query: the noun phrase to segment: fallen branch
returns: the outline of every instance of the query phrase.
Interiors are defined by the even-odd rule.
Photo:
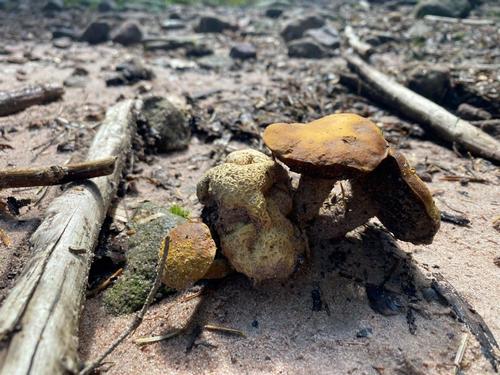
[[[103,159],[72,164],[64,166],[52,166],[36,168],[15,168],[0,170],[0,189],[5,188],[11,188],[55,185],[108,175],[112,173],[115,167],[116,157],[109,157]]]
[[[19,112],[31,106],[49,103],[59,99],[64,95],[64,90],[62,86],[54,84],[42,85],[32,86],[13,91],[0,91],[0,116],[5,116]]]
[[[496,372],[498,369],[499,359],[497,354],[499,347],[492,332],[482,318],[476,311],[467,301],[463,299],[450,283],[446,281],[442,275],[438,273],[433,273],[434,279],[432,283],[432,288],[447,302],[454,312],[458,320],[464,323],[479,342],[482,351],[484,355],[489,361]]]
[[[362,41],[355,33],[351,26],[347,25],[344,30],[345,35],[348,40],[349,45],[359,54],[364,57],[368,57],[373,51],[373,47],[369,44]]]
[[[30,239],[32,255],[23,272],[0,309],[0,340],[4,341],[0,347],[0,374],[59,374],[78,371],[77,349],[78,343],[77,337],[80,312],[85,296],[88,274],[98,236],[111,201],[117,190],[135,127],[133,111],[134,101],[123,101],[108,110],[106,117],[94,139],[87,156],[91,160],[117,156],[115,171],[111,175],[97,178],[73,185],[50,204],[45,219]]]
[[[141,309],[135,316],[133,320],[127,329],[95,360],[88,364],[84,369],[79,372],[79,375],[88,375],[101,365],[102,361],[110,354],[131,334],[140,326],[149,307],[153,301],[161,284],[161,277],[164,271],[166,260],[168,256],[168,251],[170,240],[168,235],[165,240],[165,249],[157,267],[154,283]]]
[[[374,98],[395,109],[417,122],[428,126],[446,141],[459,144],[472,153],[500,163],[500,142],[468,122],[461,119],[449,112],[444,108],[403,86],[384,74],[375,69],[358,57],[353,55],[344,55],[350,68],[358,74],[363,82],[363,86],[370,86],[369,92]]]
[[[487,25],[491,25],[495,24],[495,20],[483,19],[467,19],[447,17],[434,15],[425,15],[423,20],[434,22],[441,23],[460,24],[478,26]]]

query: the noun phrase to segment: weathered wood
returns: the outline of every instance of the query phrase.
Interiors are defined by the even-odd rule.
[[[351,26],[347,25],[344,30],[344,33],[347,39],[350,46],[359,54],[364,57],[368,57],[373,51],[373,49],[371,45],[362,41],[357,35],[354,31]]]
[[[55,84],[47,84],[43,85],[31,86],[21,89],[13,91],[0,91],[0,116],[5,116],[19,112],[31,106],[49,103],[60,99],[64,93],[64,89],[62,86]]]
[[[116,167],[113,174],[73,185],[49,205],[46,217],[30,240],[32,257],[0,309],[0,337],[3,341],[0,350],[0,375],[24,374],[59,374],[78,371],[77,349],[78,343],[77,336],[80,313],[85,296],[88,273],[101,226],[111,201],[117,190],[135,126],[133,101],[123,101],[108,110],[106,117],[95,137],[88,153],[90,160],[117,156]]]
[[[370,92],[372,96],[376,95],[378,100],[395,109],[407,117],[430,128],[438,135],[446,141],[460,145],[473,154],[495,161],[500,163],[500,142],[466,121],[461,119],[430,100],[401,85],[394,80],[374,68],[355,55],[344,55],[350,68],[359,75],[366,86],[370,87]]]
[[[34,168],[13,168],[0,170],[0,189],[5,188],[30,187],[33,186],[46,186],[62,184],[70,182],[79,181],[111,174],[114,170],[116,158],[114,157],[104,158],[104,159],[89,161],[61,166],[54,165],[46,167]]]

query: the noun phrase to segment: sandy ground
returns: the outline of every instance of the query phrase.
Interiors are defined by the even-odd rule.
[[[190,292],[170,297],[153,306],[139,330],[108,358],[109,374],[182,374],[195,373],[218,374],[294,374],[317,373],[352,374],[449,374],[462,336],[468,332],[467,326],[454,319],[449,307],[422,298],[422,291],[429,286],[433,273],[441,273],[484,319],[496,338],[500,341],[500,270],[495,261],[500,255],[500,234],[492,225],[500,215],[499,169],[480,159],[461,157],[447,147],[425,139],[408,138],[404,142],[404,153],[414,165],[425,162],[439,167],[429,185],[439,208],[449,213],[463,215],[471,221],[468,227],[444,222],[432,245],[420,246],[392,241],[382,229],[363,228],[343,241],[318,243],[313,246],[312,256],[289,281],[255,286],[241,276],[233,276],[206,288],[202,296],[185,301]],[[63,101],[30,108],[21,113],[0,119],[0,128],[6,132],[0,143],[8,143],[13,149],[0,150],[0,167],[55,164],[82,158],[104,110],[122,97],[133,98],[143,91],[173,97],[184,103],[184,96],[218,88],[223,91],[202,101],[195,115],[211,106],[237,110],[242,101],[254,102],[284,90],[283,81],[290,72],[279,67],[269,71],[261,64],[245,64],[236,71],[209,71],[197,69],[182,72],[154,63],[158,58],[167,58],[161,53],[144,55],[139,47],[126,48],[109,45],[92,47],[76,42],[67,50],[54,49],[49,41],[27,41],[9,44],[14,54],[30,53],[41,58],[18,65],[0,60],[0,89],[13,89],[30,83],[51,82],[62,83],[78,65],[90,71],[85,88],[67,88]],[[217,162],[219,146],[195,134],[187,151],[155,156],[153,164],[139,163],[141,171],[134,174],[137,193],[122,198],[129,207],[145,199],[165,204],[182,203],[196,216],[201,208],[195,196],[196,183],[205,170]],[[58,186],[47,189],[18,189],[1,191],[1,197],[29,198],[38,203],[21,209],[21,214],[14,218],[0,217],[0,227],[10,236],[10,247],[0,243],[0,303],[16,279],[30,253],[26,241],[39,223],[50,200],[62,190]],[[103,351],[131,320],[130,316],[113,317],[106,313],[98,296],[86,301],[80,328],[81,358],[85,362]],[[365,291],[365,283],[379,283],[396,259],[399,263],[390,279],[391,290],[400,295],[411,316],[404,314],[384,316],[371,309]],[[154,68],[156,79],[130,86],[106,88],[103,78],[115,64],[132,55],[142,56]],[[486,374],[494,372],[471,334],[462,366],[464,374]],[[293,59],[287,63],[291,71],[335,71],[339,65],[336,59],[313,61]],[[176,338],[145,346],[137,346],[132,340],[143,336],[164,334],[189,322],[189,327]],[[272,37],[258,37],[262,50],[262,61],[269,61],[275,53],[282,54],[285,48]],[[445,175],[466,175],[471,173],[487,182],[466,184],[442,180]],[[245,337],[213,332],[202,327],[209,323],[241,330]],[[245,143],[234,139],[224,148],[223,153],[243,147],[259,147],[259,140],[252,139]],[[76,136],[77,146],[73,153],[57,153],[57,144]],[[418,299],[412,301],[402,290],[408,279],[416,285]],[[170,182],[167,188],[157,188],[141,177],[160,177]],[[365,109],[350,100],[341,109],[366,114]],[[222,36],[213,44],[216,51],[227,53],[227,41]],[[372,333],[369,337],[358,337],[361,330],[370,328]],[[385,111],[377,108],[372,117],[376,122]]]

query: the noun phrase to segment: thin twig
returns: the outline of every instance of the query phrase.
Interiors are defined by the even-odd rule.
[[[203,326],[203,328],[211,331],[220,332],[224,333],[229,334],[237,335],[242,337],[246,337],[245,333],[243,331],[231,328],[215,325],[211,324],[207,324]]]
[[[178,329],[170,332],[164,335],[156,336],[142,337],[135,340],[134,339],[134,343],[141,346],[144,345],[155,343],[173,338],[179,335],[183,330],[182,329]]]
[[[100,366],[103,360],[117,348],[123,341],[125,339],[137,329],[142,322],[146,313],[156,294],[161,284],[161,277],[163,274],[167,257],[170,240],[168,235],[165,240],[165,249],[162,257],[158,265],[155,280],[153,285],[141,310],[137,314],[128,328],[96,359],[89,364],[82,370],[80,371],[79,375],[87,375]]]
[[[467,345],[468,341],[469,335],[468,333],[464,333],[461,340],[460,344],[455,357],[454,362],[455,369],[454,373],[457,374],[459,373],[461,367],[461,363],[463,359]]]

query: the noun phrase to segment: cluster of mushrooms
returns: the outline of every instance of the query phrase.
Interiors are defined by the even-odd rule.
[[[197,196],[205,208],[205,223],[190,221],[170,231],[170,245],[163,282],[173,288],[182,289],[200,279],[223,277],[233,270],[244,274],[256,283],[269,279],[285,279],[293,273],[303,256],[308,253],[308,241],[339,238],[375,217],[398,239],[416,244],[430,244],[440,225],[440,214],[427,187],[416,174],[402,154],[390,148],[378,127],[369,120],[354,114],[334,114],[306,124],[272,124],[265,129],[263,136],[264,143],[272,152],[273,158],[254,150],[247,149],[230,153],[223,164],[211,168],[197,185]],[[300,174],[298,182],[293,186],[291,172]],[[222,251],[217,256],[217,248]]]

